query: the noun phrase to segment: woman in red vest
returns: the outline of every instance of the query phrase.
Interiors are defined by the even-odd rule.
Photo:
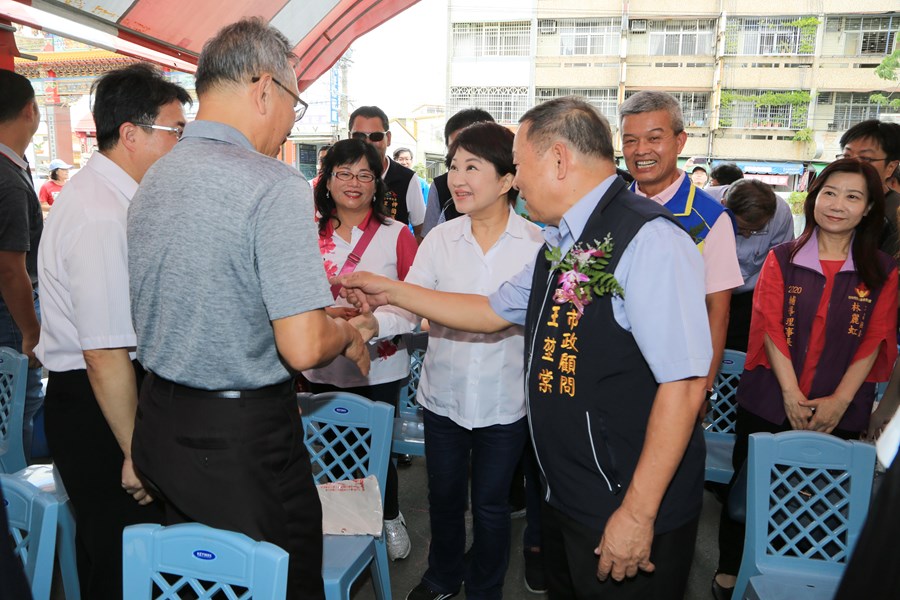
[[[853,440],[866,432],[875,396],[875,383],[888,380],[897,354],[897,319],[898,278],[895,260],[878,249],[884,218],[884,188],[875,169],[865,162],[845,158],[831,163],[813,183],[805,202],[806,228],[799,238],[772,249],[762,269],[754,295],[747,359],[737,394],[738,408],[733,462],[736,474],[746,459],[749,433],[794,430],[818,431]],[[743,542],[743,525],[730,520],[723,509],[719,532],[720,566],[713,584],[715,598],[729,598],[740,565]]]

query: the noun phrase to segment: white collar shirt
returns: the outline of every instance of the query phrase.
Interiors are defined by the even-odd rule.
[[[513,423],[525,416],[524,373],[524,331],[522,326],[514,326],[493,334],[469,333],[431,323],[428,344],[418,390],[418,402],[433,413],[447,417],[463,428],[470,429]],[[472,234],[471,219],[466,215],[435,227],[423,241],[405,281],[427,288],[441,291],[489,295],[532,260],[544,242],[540,228],[510,211],[506,230],[485,254]],[[379,323],[379,337],[388,337],[413,330],[418,320],[415,316],[404,310],[389,306],[377,309],[375,315]]]
[[[42,328],[36,355],[49,370],[57,372],[85,368],[83,350],[115,348],[128,348],[133,360],[136,341],[130,310],[126,225],[128,206],[139,185],[122,168],[98,151],[62,190],[47,220],[38,254],[38,265],[42,311]]]

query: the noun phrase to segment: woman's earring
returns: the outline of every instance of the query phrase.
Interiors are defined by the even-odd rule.
[[[330,190],[326,190],[326,199],[331,199],[330,192]]]

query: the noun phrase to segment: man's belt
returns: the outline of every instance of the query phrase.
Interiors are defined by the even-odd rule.
[[[152,373],[148,373],[151,386],[158,390],[164,390],[183,397],[190,397],[204,399],[255,399],[281,397],[291,394],[294,388],[293,378],[279,383],[257,389],[243,390],[206,390],[186,386],[167,380]]]

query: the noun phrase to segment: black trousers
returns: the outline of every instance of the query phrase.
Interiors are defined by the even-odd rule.
[[[654,536],[650,557],[656,569],[653,573],[639,572],[635,577],[616,582],[611,577],[601,583],[596,576],[599,558],[593,553],[603,535],[603,529],[595,529],[571,518],[545,502],[542,507],[542,550],[548,581],[550,600],[683,600],[693,556],[699,517],[674,530]]]
[[[0,598],[5,598],[27,600],[31,600],[31,592],[24,572],[22,563],[19,558],[14,552],[13,539],[8,533],[9,527],[7,512],[2,486],[0,486],[0,532],[4,532],[0,538]]]
[[[214,527],[243,533],[256,540],[272,542],[289,552],[288,599],[324,599],[322,576],[322,514],[318,495],[312,479],[310,460],[303,441],[300,416],[292,389],[272,397],[236,398],[232,399],[200,397],[149,374],[142,387],[133,442],[133,460],[149,483],[165,499],[166,523],[198,522]]]
[[[50,372],[45,402],[45,429],[50,450],[75,512],[77,560],[82,597],[93,599],[122,599],[122,531],[125,526],[141,523],[161,523],[163,514],[159,501],[142,507],[120,486],[124,456],[96,400],[84,369],[64,372]],[[139,382],[144,372],[138,363],[133,362],[136,375]]]

